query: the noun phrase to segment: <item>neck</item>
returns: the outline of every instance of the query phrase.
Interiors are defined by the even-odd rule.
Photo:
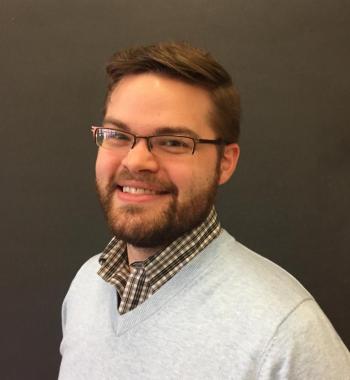
[[[148,248],[138,247],[132,246],[134,245],[127,244],[127,253],[128,257],[129,265],[135,262],[144,261],[148,259],[151,256],[158,252],[162,247],[152,247]]]

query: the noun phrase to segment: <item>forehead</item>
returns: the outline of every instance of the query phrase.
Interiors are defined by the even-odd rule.
[[[127,125],[133,130],[138,133],[144,133],[163,126],[182,126],[190,129],[201,136],[205,135],[210,138],[209,134],[214,135],[213,131],[209,124],[209,117],[212,110],[212,103],[208,91],[198,86],[191,85],[181,81],[157,74],[149,73],[144,74],[130,75],[123,78],[112,91],[107,101],[105,118],[119,120]]]

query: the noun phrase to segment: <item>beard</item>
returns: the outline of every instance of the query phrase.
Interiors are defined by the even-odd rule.
[[[169,244],[180,236],[188,232],[199,225],[205,220],[214,204],[218,185],[218,170],[211,182],[206,184],[206,188],[200,187],[195,188],[195,186],[190,189],[182,201],[179,201],[178,195],[179,193],[178,188],[172,182],[161,182],[150,173],[145,173],[134,175],[127,170],[123,170],[115,180],[111,180],[104,188],[96,181],[97,192],[109,226],[113,234],[119,239],[136,247],[148,248],[164,246]],[[163,201],[161,207],[151,210],[149,206],[137,205],[130,205],[114,206],[113,201],[113,197],[119,186],[115,183],[119,180],[136,180],[151,183],[155,183],[166,191],[167,203]]]

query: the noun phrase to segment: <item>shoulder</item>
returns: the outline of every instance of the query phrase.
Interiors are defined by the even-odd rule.
[[[308,300],[313,300],[312,296],[295,278],[282,268],[239,243],[224,230],[206,255],[213,258],[205,273],[205,286],[215,289],[215,294],[217,307],[221,309],[223,314],[236,318],[237,312],[244,320],[244,324],[248,331],[254,330],[258,325],[267,340],[271,336],[279,324],[299,305]]]
[[[92,313],[102,307],[104,303],[110,301],[114,296],[113,286],[104,281],[97,273],[100,267],[99,260],[100,254],[99,254],[92,257],[83,264],[76,274],[71,284],[63,302],[62,309],[62,322],[64,329],[70,320],[81,321],[90,318]]]
[[[95,293],[95,289],[103,287],[104,284],[106,284],[102,279],[97,273],[100,267],[99,260],[100,254],[97,254],[87,260],[80,268],[77,272],[72,281],[70,285],[67,293],[63,302],[63,306],[65,307],[69,304],[71,300],[80,303],[85,301],[83,296],[88,294]]]
[[[220,275],[223,284],[225,284],[231,289],[237,289],[237,293],[252,301],[264,303],[267,302],[269,307],[274,306],[290,310],[301,302],[307,299],[312,299],[310,293],[300,284],[298,280],[281,267],[241,244],[225,231],[219,236],[215,249],[217,252],[217,258],[215,262],[216,270]]]
[[[266,347],[259,363],[258,376],[259,379],[269,379],[273,378],[284,379],[288,378],[299,379],[349,379],[350,369],[350,357],[347,349],[339,337],[328,319],[313,300],[306,300],[293,309],[281,322],[276,329]]]
[[[101,254],[97,254],[90,258],[84,263],[82,265],[75,275],[71,283],[68,291],[66,296],[66,300],[68,298],[76,293],[88,293],[93,287],[100,286],[105,283],[102,279],[97,273],[100,267],[99,259]]]
[[[99,261],[101,254],[96,254],[90,258],[84,263],[82,265],[76,274],[73,283],[80,280],[90,276],[92,274],[96,274],[100,266]]]
[[[216,257],[211,266],[211,270],[218,290],[218,307],[224,310],[223,315],[230,316],[239,326],[240,333],[246,338],[254,336],[255,344],[260,343],[260,358],[259,379],[284,379],[288,378],[303,379],[333,379],[332,374],[340,374],[335,378],[343,379],[349,368],[349,353],[331,324],[311,294],[290,274],[279,266],[242,245],[224,231],[219,237],[213,248],[212,252]]]

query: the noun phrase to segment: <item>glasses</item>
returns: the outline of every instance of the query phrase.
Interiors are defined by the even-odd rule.
[[[148,150],[158,155],[177,155],[194,154],[197,144],[203,144],[226,145],[225,141],[221,139],[212,140],[204,139],[198,139],[186,136],[170,135],[139,136],[128,132],[121,131],[116,129],[92,126],[91,129],[95,143],[100,147],[121,152],[126,152],[133,149],[139,139],[145,139],[147,144]]]

